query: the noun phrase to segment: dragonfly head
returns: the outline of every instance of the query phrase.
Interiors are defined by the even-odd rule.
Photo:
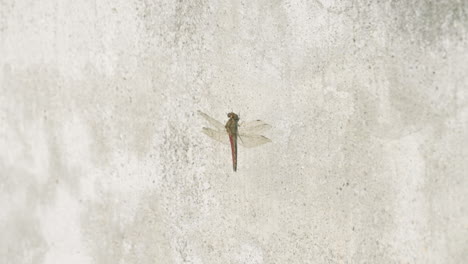
[[[239,120],[239,119],[238,115],[232,112],[231,112],[227,114],[228,117],[233,119],[237,121]]]

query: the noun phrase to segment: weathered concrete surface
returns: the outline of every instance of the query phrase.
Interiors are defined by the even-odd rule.
[[[273,1],[47,1],[0,0],[0,263],[413,263],[468,263],[468,3],[464,1]],[[229,148],[205,137],[200,129],[207,124],[195,113],[200,109],[223,121],[227,111],[235,110],[245,119],[263,119],[274,127],[266,134],[274,142],[258,149],[239,149],[239,172],[232,173]]]

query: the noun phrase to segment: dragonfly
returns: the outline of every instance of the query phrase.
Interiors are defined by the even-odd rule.
[[[248,148],[252,148],[271,142],[271,140],[264,136],[258,134],[271,128],[270,125],[260,120],[256,120],[239,124],[239,115],[232,112],[227,114],[228,120],[225,125],[201,111],[197,112],[215,129],[211,128],[203,127],[202,132],[211,138],[222,143],[228,144],[229,143],[231,147],[232,160],[233,164],[233,172],[237,171],[237,146],[238,142],[242,146]]]

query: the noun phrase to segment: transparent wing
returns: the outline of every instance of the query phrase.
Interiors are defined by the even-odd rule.
[[[220,122],[211,117],[204,113],[200,111],[197,112],[203,117],[213,126],[218,130],[225,130],[225,126]]]
[[[271,128],[272,127],[268,124],[260,120],[255,120],[253,121],[245,122],[239,125],[239,132],[242,133],[247,134],[251,134],[260,133],[267,130]]]
[[[205,134],[215,140],[225,144],[229,144],[229,138],[228,134],[224,131],[220,131],[209,128],[204,127],[202,131]]]
[[[242,146],[247,148],[251,148],[255,147],[271,142],[271,140],[261,135],[243,134],[239,134],[239,136],[238,143]]]

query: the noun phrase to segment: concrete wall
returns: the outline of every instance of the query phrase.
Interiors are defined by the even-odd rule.
[[[374,1],[368,0],[316,1],[173,1],[121,0],[112,1],[0,0],[0,263],[213,263],[468,263],[468,5],[466,1]],[[199,109],[224,122],[228,111],[240,112],[242,120],[262,119],[274,127],[265,134],[274,142],[255,149],[239,149],[239,172],[232,173],[229,147],[215,142],[200,132],[206,122],[195,113]]]

